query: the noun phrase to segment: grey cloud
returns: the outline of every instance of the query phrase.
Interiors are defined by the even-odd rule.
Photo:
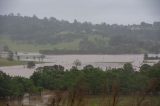
[[[31,16],[35,14],[40,17],[45,17],[45,16],[49,17],[52,16],[61,19],[70,20],[68,21],[73,21],[75,18],[80,21],[91,21],[94,23],[98,23],[103,22],[112,23],[127,24],[138,23],[142,21],[146,21],[151,22],[156,21],[160,19],[158,11],[159,9],[159,0],[0,0],[3,5],[2,7],[0,4],[0,12],[1,14],[5,14],[13,12],[16,13],[20,13],[23,15],[27,15]]]

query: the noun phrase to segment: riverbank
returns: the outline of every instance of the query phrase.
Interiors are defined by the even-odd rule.
[[[19,61],[13,60],[11,61],[7,59],[1,58],[0,59],[0,67],[5,66],[11,66],[20,65],[24,65],[28,63],[24,61]]]
[[[9,60],[4,58],[0,58],[0,67],[14,66],[25,65],[27,65],[27,63],[29,60],[28,61],[22,60],[19,61],[15,60]],[[35,61],[35,64],[41,64],[45,62],[41,62]],[[33,61],[35,60],[31,60],[29,61]]]

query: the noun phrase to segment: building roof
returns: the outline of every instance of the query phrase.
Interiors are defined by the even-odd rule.
[[[20,56],[41,56],[43,54],[37,53],[33,53],[29,52],[25,53],[27,52],[18,52],[17,55]]]

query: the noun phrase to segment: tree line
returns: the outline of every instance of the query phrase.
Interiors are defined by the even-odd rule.
[[[160,50],[160,44],[159,42],[160,38],[159,33],[160,35],[160,22],[155,22],[151,24],[149,23],[143,22],[137,25],[136,24],[130,25],[123,25],[113,24],[111,25],[106,23],[98,24],[93,24],[90,22],[79,22],[75,19],[74,22],[70,22],[65,20],[59,20],[53,17],[48,18],[46,17],[42,19],[39,18],[35,15],[32,16],[34,17],[22,16],[19,14],[16,15],[12,13],[8,15],[0,15],[0,36],[7,37],[8,37],[15,41],[23,41],[23,43],[35,44],[40,45],[50,44],[54,45],[59,44],[62,42],[72,42],[78,39],[80,39],[79,46],[76,50],[68,49],[68,51],[60,48],[43,51],[45,53],[58,53],[97,53],[149,53],[147,52],[154,53],[158,53]]]
[[[69,70],[65,70],[63,66],[59,65],[49,66],[40,67],[36,69],[36,70],[30,78],[25,78],[17,76],[13,77],[8,75],[1,71],[0,72],[0,98],[13,97],[17,97],[22,96],[26,93],[35,94],[40,94],[41,91],[45,90],[49,90],[72,91],[75,89],[84,89],[87,93],[89,95],[95,95],[104,94],[105,91],[107,91],[109,95],[112,92],[113,84],[117,84],[115,85],[118,86],[121,95],[129,95],[136,92],[140,92],[144,91],[149,92],[155,95],[158,95],[160,91],[160,63],[158,63],[152,66],[145,64],[141,66],[139,71],[135,71],[130,63],[126,63],[122,68],[116,68],[103,70],[99,68],[93,67],[92,65],[88,65],[80,69],[76,68],[79,66],[74,66]]]

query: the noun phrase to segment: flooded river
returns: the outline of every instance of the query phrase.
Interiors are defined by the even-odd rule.
[[[65,69],[69,69],[73,66],[73,62],[77,59],[79,59],[81,61],[82,65],[79,67],[81,68],[85,66],[90,64],[94,66],[95,67],[99,67],[105,70],[107,68],[117,68],[122,67],[125,63],[129,62],[132,63],[133,66],[137,71],[142,64],[143,64],[143,60],[144,56],[143,54],[130,55],[126,55],[126,54],[124,55],[46,55],[43,61],[47,63],[39,64],[38,65],[37,63],[36,68],[32,69],[27,69],[26,66],[21,65],[19,66],[0,67],[0,71],[1,70],[5,72],[10,75],[17,76],[17,75],[20,76],[27,77],[27,78],[31,76],[37,67],[45,66],[48,65],[48,66],[58,64],[56,65],[61,65],[65,67]],[[23,59],[23,61],[31,61],[33,59]]]

